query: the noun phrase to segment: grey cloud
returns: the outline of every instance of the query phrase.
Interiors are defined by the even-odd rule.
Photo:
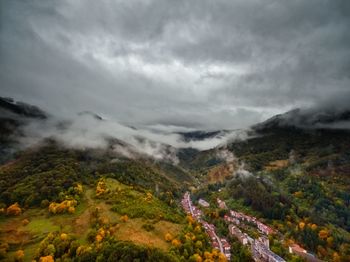
[[[205,129],[209,130],[245,127],[260,121],[274,114],[299,106],[346,105],[346,100],[350,98],[350,33],[350,1],[333,0],[287,1],[248,1],[244,0],[228,1],[221,0],[165,1],[14,1],[1,1],[0,54],[0,65],[1,95],[13,97],[39,106],[53,113],[67,117],[84,110],[89,110],[130,126],[181,126],[185,129]]]

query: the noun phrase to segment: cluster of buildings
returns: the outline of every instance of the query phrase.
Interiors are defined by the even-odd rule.
[[[252,256],[255,261],[278,262],[285,262],[285,260],[277,255],[269,249],[269,242],[268,238],[264,237],[261,237],[257,239],[254,239],[245,233],[244,233],[236,226],[230,223],[229,228],[229,232],[239,240],[243,245],[250,246],[252,252]]]
[[[270,250],[268,235],[275,233],[273,229],[260,221],[255,217],[247,215],[243,213],[232,210],[229,210],[229,214],[224,216],[225,221],[229,223],[229,233],[234,236],[244,245],[250,247],[254,261],[261,262],[285,262],[285,260]],[[202,211],[193,204],[190,198],[190,193],[186,191],[181,202],[184,210],[200,223],[202,224],[207,234],[210,238],[213,248],[220,250],[221,253],[225,254],[226,257],[229,261],[231,257],[231,247],[227,240],[218,236],[215,231],[215,226],[204,221],[202,217]],[[322,262],[297,244],[294,244],[289,247],[289,252],[298,255],[311,262]],[[242,232],[238,226],[246,224],[247,223],[252,224],[265,236],[254,239],[247,234]],[[227,209],[226,203],[217,197],[217,204],[222,209]],[[200,198],[198,202],[202,207],[208,207],[211,205],[206,201]]]
[[[184,210],[200,223],[202,224],[205,230],[211,241],[213,248],[220,250],[220,252],[224,254],[229,261],[231,257],[231,247],[227,240],[225,238],[221,238],[216,234],[214,225],[208,223],[202,219],[202,211],[195,206],[193,204],[190,198],[190,193],[186,192],[183,197],[181,203]],[[206,202],[209,205],[204,199],[203,201],[201,201],[202,205],[206,206]]]
[[[225,215],[224,218],[227,222],[231,223],[229,226],[229,230],[230,234],[234,236],[244,245],[250,246],[252,253],[253,258],[255,261],[278,262],[284,262],[285,260],[270,250],[269,245],[269,241],[267,237],[261,237],[257,239],[253,239],[247,234],[242,232],[237,226],[243,223],[251,223],[255,225],[260,231],[262,233],[266,235],[272,234],[274,231],[273,229],[259,221],[257,218],[238,212],[230,210],[229,215]]]
[[[260,237],[259,239],[254,239],[251,245],[251,249],[253,258],[256,261],[277,262],[285,262],[285,260],[270,250],[269,245],[269,241],[268,239],[264,237]]]
[[[234,224],[238,225],[242,222],[246,222],[254,224],[260,231],[262,233],[266,235],[268,235],[274,233],[274,230],[270,227],[266,225],[261,222],[255,217],[254,217],[232,210],[231,209],[229,213],[230,215],[231,216],[225,215],[225,220],[229,222],[236,223]]]

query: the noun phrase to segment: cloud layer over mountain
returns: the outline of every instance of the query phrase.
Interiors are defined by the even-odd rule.
[[[8,96],[37,105],[50,112],[66,117],[75,112],[89,110],[131,126],[157,126],[162,128],[203,129],[215,129],[244,127],[295,107],[327,105],[333,107],[347,107],[350,99],[350,2],[338,0],[280,1],[275,0],[259,1],[254,0],[218,1],[201,0],[185,1],[153,1],[149,0],[111,1],[14,1],[1,1],[0,26],[0,96]]]

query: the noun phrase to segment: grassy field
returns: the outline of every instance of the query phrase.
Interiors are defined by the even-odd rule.
[[[74,214],[67,213],[55,215],[50,215],[47,208],[43,209],[38,208],[25,210],[19,217],[2,217],[0,221],[0,241],[9,243],[10,247],[6,259],[11,260],[17,250],[23,249],[25,254],[24,261],[31,261],[42,239],[50,232],[61,231],[75,235],[79,243],[83,244],[87,244],[87,235],[91,227],[90,221],[93,210],[98,208],[101,216],[107,218],[110,223],[116,225],[116,229],[114,235],[116,239],[131,241],[136,244],[145,245],[152,247],[157,247],[163,250],[168,250],[170,245],[164,238],[166,233],[176,236],[182,229],[184,225],[182,224],[183,217],[176,210],[171,208],[157,198],[149,195],[146,191],[137,190],[131,186],[124,185],[113,179],[106,179],[106,183],[110,193],[102,198],[95,198],[95,188],[85,188],[82,200],[77,207]],[[126,222],[122,222],[121,217],[126,214],[130,217]],[[29,223],[25,225],[21,222],[25,219],[29,219]],[[180,221],[181,223],[175,223],[171,220]],[[145,225],[153,225],[148,229]]]
[[[122,240],[131,241],[135,243],[149,246],[153,247],[157,247],[164,250],[168,250],[170,247],[170,243],[166,242],[164,237],[166,233],[170,233],[174,237],[178,235],[179,231],[180,233],[184,225],[169,222],[165,221],[160,221],[154,224],[153,223],[154,229],[150,231],[148,231],[141,226],[151,222],[140,218],[130,219],[125,223],[119,224],[117,229],[114,235],[117,239]]]
[[[177,223],[182,221],[182,216],[177,209],[169,206],[147,191],[143,191],[137,190],[133,187],[122,184],[117,181],[113,179],[107,179],[106,184],[110,192],[108,195],[108,201],[112,206],[111,210],[112,210],[121,215],[127,215],[131,218],[138,218],[151,219],[164,220]]]

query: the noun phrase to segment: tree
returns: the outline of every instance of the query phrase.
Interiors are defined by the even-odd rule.
[[[177,239],[173,239],[172,241],[172,245],[177,248],[181,246],[181,241]]]
[[[329,233],[326,229],[322,229],[322,231],[321,229],[318,235],[320,239],[327,239],[327,238],[329,234]]]
[[[24,257],[24,252],[23,250],[19,250],[17,251],[16,251],[14,260],[17,262],[19,262],[23,261]]]
[[[17,203],[13,204],[7,208],[7,215],[16,216],[20,215],[22,212],[22,211],[18,203],[16,202]]]
[[[68,208],[68,212],[71,214],[75,213],[75,207],[71,206]]]
[[[39,262],[54,262],[54,258],[50,255],[49,256],[41,257],[40,258]]]
[[[128,221],[128,216],[126,214],[121,217],[121,221],[124,222],[124,223]]]
[[[66,233],[62,233],[60,236],[60,238],[62,241],[66,241],[68,239],[68,235]]]
[[[173,238],[173,237],[170,233],[166,233],[165,235],[165,239],[167,242],[171,242]]]
[[[198,262],[202,262],[203,261],[202,257],[198,254],[195,254],[191,256],[190,261]]]

